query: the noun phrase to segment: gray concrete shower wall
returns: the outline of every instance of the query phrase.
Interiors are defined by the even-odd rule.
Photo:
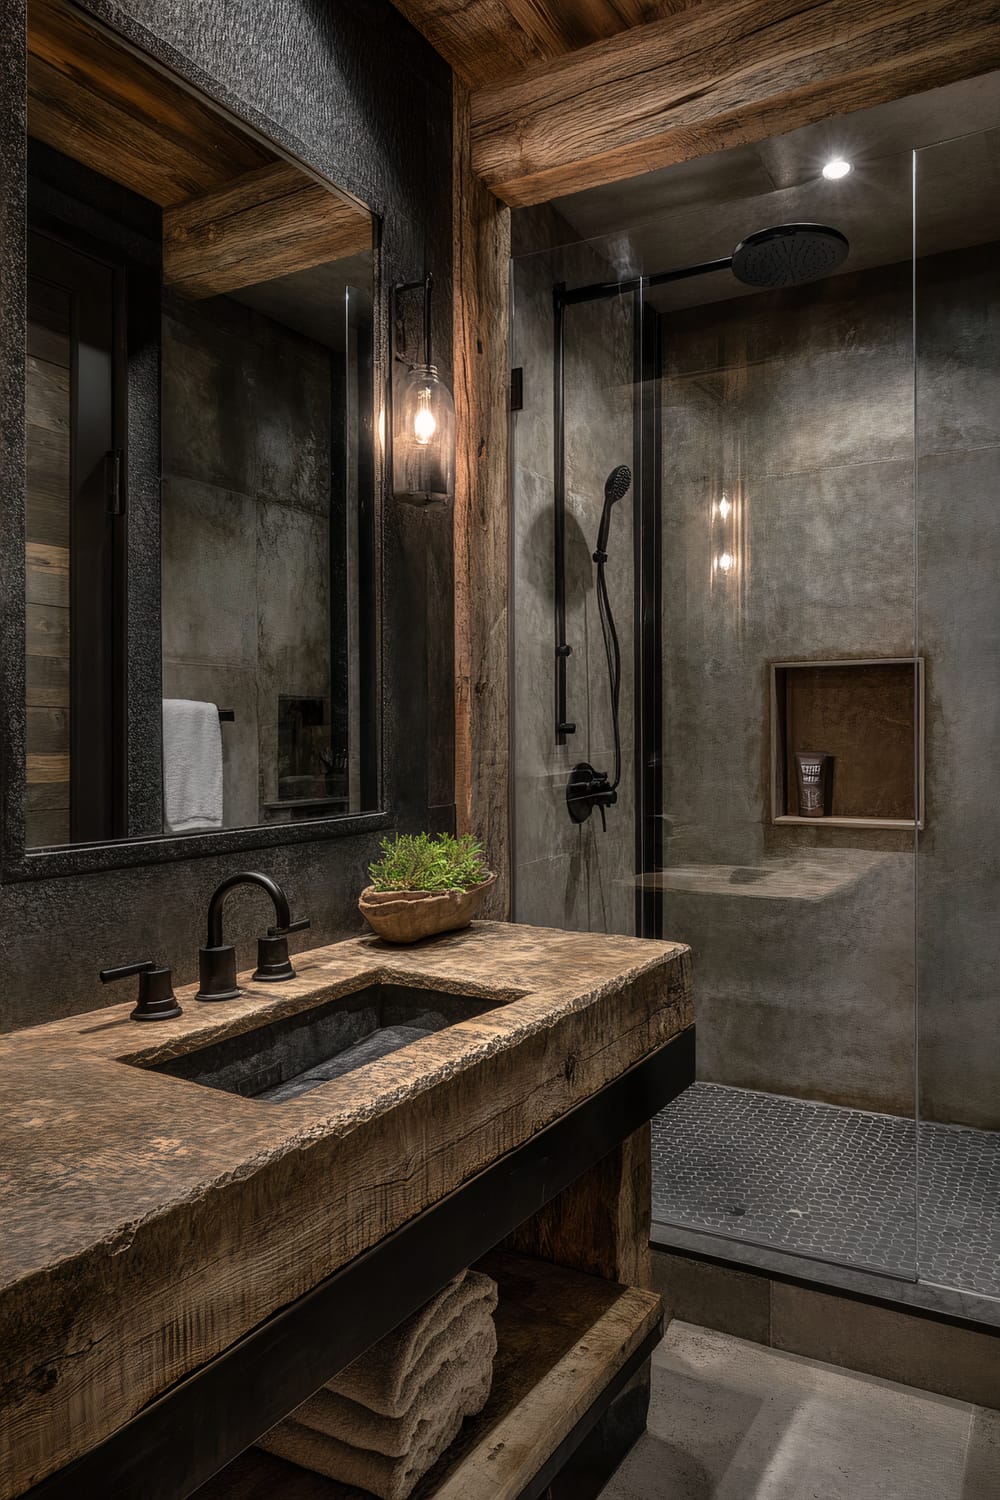
[[[555,741],[553,483],[553,285],[562,281],[573,287],[607,277],[609,268],[592,249],[580,245],[517,257],[512,267],[514,310],[512,363],[524,371],[524,407],[513,418],[513,631],[514,919],[559,928],[629,933],[635,930],[634,818],[632,494],[614,508],[609,544],[608,583],[622,649],[622,781],[617,805],[608,810],[606,834],[597,811],[583,826],[568,817],[565,795],[570,769],[581,760],[612,773],[613,747],[607,667],[594,590],[594,551],[608,472],[619,464],[633,462],[632,385],[632,312],[630,299],[601,301],[568,308],[565,327],[566,539],[567,639],[573,650],[568,662],[568,715],[578,728],[563,747]],[[526,218],[543,235],[548,209],[519,214],[522,235]]]
[[[914,500],[912,284],[909,264],[681,313],[664,318],[664,684],[665,934],[692,944],[697,973],[700,1077],[710,1080],[897,1113],[912,1113],[915,1100],[915,986],[921,971],[921,1104],[928,1117],[980,1125],[1000,1125],[1000,1051],[991,981],[999,956],[996,806],[981,747],[1000,748],[995,667],[998,631],[994,559],[998,547],[997,258],[994,247],[925,262],[918,314],[920,421],[919,503]],[[920,522],[920,651],[928,657],[927,824],[916,856],[913,836],[903,832],[771,826],[769,799],[768,662],[913,654],[915,636],[915,506]],[[750,522],[739,608],[710,591],[707,507],[723,488],[741,488]]]

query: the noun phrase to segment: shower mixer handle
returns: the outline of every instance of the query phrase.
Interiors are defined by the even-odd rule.
[[[567,808],[572,821],[579,824],[589,819],[595,807],[600,811],[603,830],[607,832],[606,809],[616,804],[618,799],[616,788],[612,787],[607,773],[596,771],[587,761],[576,765],[570,775],[566,793]]]

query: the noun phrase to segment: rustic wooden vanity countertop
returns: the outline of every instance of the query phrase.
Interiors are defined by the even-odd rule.
[[[405,950],[363,936],[294,956],[297,978],[275,986],[241,977],[242,999],[207,1005],[194,1002],[195,985],[177,991],[185,1013],[175,1020],[143,1025],[129,1021],[130,1002],[0,1037],[0,1361],[0,1500],[8,1500],[94,1445],[180,1377],[215,1356],[254,1326],[603,1087],[692,1023],[689,951],[677,944],[486,922]],[[380,982],[481,996],[497,1007],[284,1103],[265,1103],[129,1064],[160,1062]]]

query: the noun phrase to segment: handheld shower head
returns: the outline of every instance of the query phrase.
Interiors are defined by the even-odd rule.
[[[626,495],[632,483],[632,473],[627,465],[618,465],[606,478],[604,502],[593,560],[596,565],[596,596],[608,667],[615,757],[613,779],[609,782],[608,777],[592,775],[589,783],[591,799],[586,806],[600,805],[602,820],[606,827],[604,808],[616,802],[616,793],[621,777],[621,747],[619,713],[621,670],[621,652],[608,589],[606,572],[607,556],[606,550],[612,507]],[[576,816],[571,805],[571,816]]]
[[[618,501],[626,494],[631,484],[632,477],[630,468],[625,465],[620,465],[609,474],[605,486],[605,504],[609,505]]]
[[[606,480],[604,502],[598,533],[596,551],[599,555],[605,552],[610,525],[611,510],[613,505],[623,498],[631,486],[632,476],[630,468],[624,464],[611,471]]]

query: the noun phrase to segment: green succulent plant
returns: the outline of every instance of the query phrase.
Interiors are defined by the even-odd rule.
[[[431,835],[422,833],[383,839],[381,845],[382,857],[370,865],[369,872],[375,891],[399,891],[408,890],[431,891],[466,890],[481,883],[489,877],[481,844],[469,834],[456,838],[448,834]]]

